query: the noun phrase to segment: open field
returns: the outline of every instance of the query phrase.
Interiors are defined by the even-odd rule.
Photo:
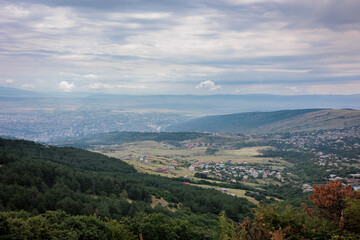
[[[185,177],[183,176],[193,177],[196,172],[188,169],[189,166],[195,162],[223,162],[231,160],[234,163],[263,164],[271,164],[275,169],[285,165],[289,165],[289,163],[277,158],[267,158],[261,157],[259,150],[268,149],[268,146],[248,147],[237,150],[221,149],[213,155],[206,155],[205,150],[206,152],[207,147],[198,147],[186,149],[169,149],[169,146],[155,141],[138,141],[140,142],[127,143],[120,145],[105,146],[107,147],[96,151],[109,156],[121,159],[134,166],[138,171],[150,174],[154,174],[169,177]],[[140,160],[140,158],[146,158],[146,161]]]
[[[245,195],[246,190],[236,189],[232,189],[226,188],[226,192],[231,193],[229,194],[234,194],[238,197],[245,198],[251,202],[255,204],[258,204],[259,202],[253,198]],[[198,184],[190,184],[192,185],[204,188],[209,188],[224,192],[220,189],[225,189],[219,187],[206,185]]]
[[[165,200],[163,198],[157,199],[155,196],[151,195],[151,202],[152,200],[151,204],[152,208],[154,208],[158,205],[163,206],[161,207],[165,207],[169,210],[173,212],[175,212],[177,208],[171,207],[169,207],[169,203]]]
[[[132,165],[140,172],[149,173],[147,174],[152,174],[169,177],[176,177],[193,176],[194,172],[195,171],[189,171],[188,168],[184,168],[178,167],[177,166],[175,170],[167,170],[167,172],[158,172],[155,170],[159,168],[163,169],[167,169],[167,165],[161,164],[148,164],[136,161],[130,160],[126,160],[124,161]]]
[[[251,167],[255,167],[265,164],[275,170],[281,171],[282,168],[291,164],[279,158],[264,158],[259,151],[270,147],[266,146],[248,147],[232,150],[219,147],[220,150],[213,155],[206,155],[205,151],[208,147],[197,147],[186,149],[170,149],[169,145],[160,142],[152,141],[137,141],[139,142],[126,143],[119,145],[108,145],[95,151],[120,159],[134,166],[139,172],[173,178],[176,177],[188,177],[195,180],[203,180],[194,176],[198,171],[189,171],[189,166],[198,162],[223,162],[231,160],[234,163],[244,163]],[[257,188],[261,185],[274,184],[282,184],[274,179],[260,179],[254,181],[241,181],[242,184]],[[258,201],[249,196],[245,196],[245,190],[235,189],[228,189],[227,193],[246,198],[257,205]],[[214,188],[220,191],[220,187],[216,187],[205,185],[199,185],[200,187],[209,188]],[[224,183],[214,179],[206,179],[211,182]]]
[[[259,147],[248,147],[242,148],[238,150],[221,150],[217,152],[213,155],[205,155],[205,149],[202,155],[197,156],[197,160],[204,162],[222,162],[231,160],[234,163],[245,163],[243,162],[252,163],[269,163],[269,161],[273,161],[276,160],[273,158],[269,158],[261,157],[261,154],[257,151],[261,150],[271,148],[267,146],[261,146]],[[284,164],[280,159],[276,159],[278,161]],[[274,163],[273,163],[273,165],[278,165]]]
[[[255,147],[248,147],[237,150],[222,150],[218,151],[215,155],[206,155],[205,152],[208,147],[199,147],[187,149],[169,149],[161,143],[153,141],[144,141],[138,142],[124,144],[117,146],[111,147],[111,149],[99,151],[107,155],[122,159],[127,156],[132,155],[138,157],[142,156],[146,156],[152,158],[156,157],[160,160],[162,158],[174,160],[192,160],[196,159],[197,161],[206,162],[222,162],[231,160],[235,163],[240,163],[244,162],[253,163],[269,163],[269,160],[274,160],[273,158],[269,158],[259,157],[260,153],[257,151],[263,149],[270,148],[265,146]],[[281,162],[281,164],[286,163],[277,158],[276,160]]]
[[[155,141],[142,141],[140,142],[128,143],[118,146],[111,148],[117,156],[113,155],[115,157],[119,157],[128,155],[132,154],[138,156],[149,156],[184,157],[188,157],[192,156],[205,155],[206,148],[197,148],[182,150],[177,150],[169,149],[162,144]]]
[[[134,166],[138,171],[153,174],[170,177],[181,177],[186,176],[193,177],[196,171],[191,171],[187,168],[195,162],[223,162],[231,160],[234,163],[265,164],[271,164],[275,169],[285,165],[289,165],[289,163],[280,159],[261,157],[259,150],[267,149],[267,146],[247,147],[237,150],[221,149],[213,155],[206,155],[205,152],[208,147],[198,147],[186,149],[171,149],[165,144],[154,141],[138,141],[140,142],[127,143],[120,145],[107,146],[106,148],[97,150],[99,152],[109,156],[121,159]],[[148,161],[139,161],[140,157],[145,157]],[[159,171],[159,169],[163,169],[163,171]]]

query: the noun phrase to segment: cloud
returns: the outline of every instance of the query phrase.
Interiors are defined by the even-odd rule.
[[[108,15],[109,18],[113,20],[121,20],[132,19],[151,20],[155,20],[167,18],[171,16],[171,14],[166,12],[146,12],[144,13],[112,13]]]
[[[4,79],[6,80],[1,80],[0,82],[2,82],[6,84],[10,84],[14,83],[14,80],[12,79]]]
[[[85,55],[77,54],[78,55],[72,54],[68,54],[70,55],[56,55],[52,56],[52,58],[64,60],[70,60],[79,61],[86,60],[90,60],[94,59],[94,56],[89,55]]]
[[[222,87],[218,85],[217,84],[216,86],[214,82],[210,80],[206,80],[195,86],[195,88],[201,89],[205,89],[213,91],[218,89]]]
[[[94,74],[86,74],[88,75],[84,75],[83,77],[91,79],[95,79],[99,77],[98,76]]]
[[[148,88],[144,85],[127,85],[117,84],[116,86],[117,88],[132,89],[143,89]]]
[[[93,83],[89,85],[89,88],[94,89],[112,89],[116,88],[121,89],[143,89],[148,88],[144,85],[140,85],[136,84],[131,85],[127,84],[112,84],[100,83],[96,82],[98,83]]]
[[[27,17],[30,13],[29,11],[23,8],[17,6],[11,5],[7,5],[5,8],[6,11],[10,13],[11,13],[12,16],[20,18],[25,17]]]
[[[356,81],[345,83],[333,83],[327,84],[329,83],[323,84],[316,84],[312,85],[307,88],[307,92],[311,94],[330,94],[334,95],[339,94],[343,94],[347,95],[352,94],[360,94],[360,80],[357,81]]]
[[[283,90],[295,94],[301,89],[290,88],[301,82],[306,82],[318,87],[331,82],[360,79],[360,29],[360,0],[349,0],[345,1],[331,0],[314,1],[310,0],[222,0],[218,1],[186,0],[168,3],[164,0],[148,1],[123,1],[105,0],[101,2],[91,1],[33,0],[35,1],[0,1],[0,36],[1,48],[0,63],[3,67],[0,73],[0,77],[6,79],[9,75],[17,81],[7,82],[0,80],[1,84],[19,87],[25,84],[33,84],[42,91],[49,86],[36,83],[34,79],[47,79],[55,91],[56,86],[65,91],[71,91],[76,86],[70,81],[85,82],[84,87],[101,91],[124,92],[146,88],[146,94],[157,94],[161,91],[168,93],[179,93],[179,88],[173,88],[181,85],[181,94],[195,94],[199,89],[214,90],[223,93],[233,93],[237,87],[243,92],[242,84],[266,83],[263,87],[252,88],[253,93],[273,91],[270,84],[279,84]],[[74,74],[56,78],[53,73],[60,71]],[[59,83],[63,78],[70,82],[61,87]]]
[[[23,84],[22,87],[25,88],[35,88],[35,86],[31,84]]]
[[[192,73],[190,74],[189,75],[189,76],[194,77],[205,77],[209,74],[205,73]]]
[[[245,93],[243,91],[237,88],[236,88],[234,92],[234,94],[236,94]]]
[[[256,68],[258,69],[254,69],[255,71],[264,72],[272,72],[289,73],[307,73],[310,71],[308,70],[300,70],[284,69],[270,69],[272,68],[264,69],[260,69]]]
[[[50,12],[51,15],[46,16],[43,21],[34,26],[40,29],[64,29],[74,27],[76,24],[75,18],[76,18],[71,11],[65,8],[60,8],[55,11]]]
[[[75,89],[75,87],[74,83],[70,83],[66,81],[62,81],[57,85],[58,87],[58,89],[60,89],[66,92],[70,92],[74,87]]]
[[[101,83],[93,83],[89,85],[89,88],[92,89],[110,89],[114,88],[114,85]]]

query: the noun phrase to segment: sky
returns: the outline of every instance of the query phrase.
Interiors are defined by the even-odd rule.
[[[360,94],[360,0],[354,0],[150,0],[79,0],[75,1],[57,0],[46,0],[8,1],[0,0],[0,86],[46,92],[82,92],[128,94],[268,94],[291,95],[318,94]]]

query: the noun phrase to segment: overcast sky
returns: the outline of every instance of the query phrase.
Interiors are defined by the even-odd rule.
[[[264,93],[293,95],[298,94],[360,94],[360,0],[169,0],[92,0],[72,1],[58,0],[6,1],[0,0],[0,86],[11,87],[35,91],[51,91],[121,93],[132,94],[242,94]]]

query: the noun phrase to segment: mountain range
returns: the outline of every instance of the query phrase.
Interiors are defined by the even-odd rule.
[[[96,109],[139,110],[183,113],[192,116],[197,117],[209,115],[259,111],[271,111],[293,109],[325,108],[338,109],[349,108],[356,109],[360,109],[360,95],[276,95],[261,94],[221,95],[123,95],[90,93],[78,93],[74,92],[62,93],[47,93],[31,91],[26,91],[18,89],[5,87],[0,87],[0,100],[5,103],[14,105],[14,103],[29,106],[33,108],[49,107],[57,109],[62,108],[78,108],[91,110]]]
[[[325,129],[336,129],[356,126],[360,125],[360,110],[344,109],[339,110],[331,109],[302,109],[300,110],[286,110],[267,112],[252,112],[233,114],[208,116],[173,125],[167,128],[166,131],[177,132],[184,132],[189,131],[194,132],[236,133],[262,133],[285,132],[307,131]]]

